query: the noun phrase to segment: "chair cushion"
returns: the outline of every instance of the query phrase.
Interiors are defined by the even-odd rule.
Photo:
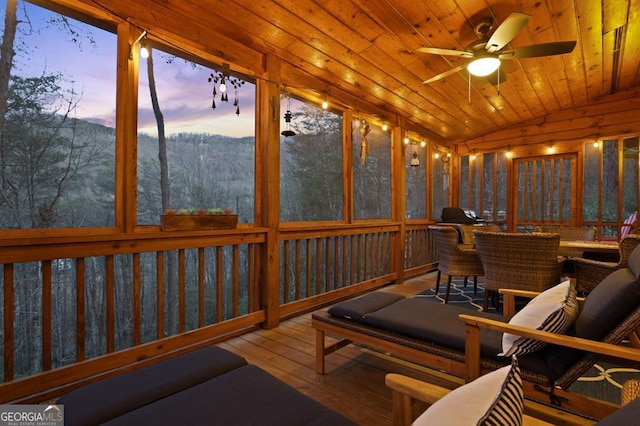
[[[640,287],[634,275],[628,267],[614,271],[610,274],[588,294],[583,303],[580,314],[575,322],[576,336],[593,340],[601,340],[640,304]]]
[[[360,297],[341,302],[331,307],[328,311],[331,315],[342,318],[359,322],[367,314],[378,310],[400,300],[404,299],[404,296],[385,292],[378,291],[372,292]]]
[[[567,280],[541,293],[533,299],[510,320],[509,324],[560,334],[566,332],[573,323],[578,315],[578,304],[576,298],[576,290],[569,280]],[[504,332],[502,342],[502,351],[499,355],[504,356],[521,355],[534,352],[544,347],[546,343],[533,339],[523,337]]]
[[[80,425],[99,424],[148,404],[235,369],[247,364],[244,358],[218,347],[210,346],[169,359],[153,365],[102,380],[77,389],[61,397],[57,402],[65,406],[65,425]]]
[[[640,289],[639,285],[630,269],[625,268],[614,271],[610,274],[589,293],[582,305],[579,315],[574,324],[565,334],[571,336],[600,341],[611,332],[640,305]],[[556,380],[582,357],[585,352],[552,344],[544,351],[544,355],[551,379]]]
[[[628,266],[638,281],[640,278],[640,245],[638,245],[632,252],[629,256],[628,262]]]
[[[190,388],[130,412],[114,419],[106,424],[113,425],[152,425],[156,426],[167,425],[329,425],[355,425],[352,421],[303,394],[255,365],[246,365]]]
[[[436,402],[417,418],[413,425],[474,425],[518,425],[522,424],[523,406],[523,396],[522,381],[517,361],[513,356],[512,364],[501,368],[478,378],[474,381],[458,388]]]

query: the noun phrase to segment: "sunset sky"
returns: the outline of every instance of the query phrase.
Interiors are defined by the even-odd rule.
[[[115,127],[116,34],[70,19],[73,31],[77,32],[76,42],[72,42],[72,35],[58,24],[51,24],[59,15],[34,5],[20,1],[18,15],[19,24],[16,36],[16,55],[12,73],[24,77],[34,77],[46,74],[59,73],[64,76],[64,87],[81,95],[76,117]],[[239,90],[240,116],[236,116],[233,104],[234,91],[228,92],[229,103],[220,103],[220,93],[216,96],[216,110],[211,109],[213,84],[207,81],[212,70],[200,66],[194,67],[178,57],[169,64],[165,53],[155,50],[154,55],[154,67],[160,106],[165,120],[167,134],[186,132],[208,133],[242,137],[254,135],[255,85],[247,83]],[[155,119],[152,112],[146,70],[146,60],[141,58],[139,98],[139,131],[152,135],[157,134]],[[4,15],[6,0],[0,0]],[[4,16],[0,25],[4,26]]]

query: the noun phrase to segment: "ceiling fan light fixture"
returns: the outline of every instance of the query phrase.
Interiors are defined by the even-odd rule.
[[[500,59],[493,57],[481,57],[471,62],[467,65],[467,69],[472,75],[480,77],[486,76],[492,73],[497,70],[500,65]]]

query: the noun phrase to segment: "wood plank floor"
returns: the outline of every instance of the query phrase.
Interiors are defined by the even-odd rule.
[[[391,412],[391,393],[384,384],[384,376],[390,372],[405,374],[450,388],[455,387],[463,382],[458,379],[450,381],[451,377],[356,345],[350,345],[326,358],[326,375],[318,375],[315,371],[315,332],[311,325],[311,313],[282,322],[277,328],[269,330],[260,330],[225,341],[220,346],[246,358],[250,363],[258,366],[307,395],[332,409],[341,413],[361,425],[392,425]],[[408,280],[404,283],[385,287],[383,291],[412,295],[434,286],[436,274],[432,273]],[[425,407],[416,404],[415,411],[422,411]]]

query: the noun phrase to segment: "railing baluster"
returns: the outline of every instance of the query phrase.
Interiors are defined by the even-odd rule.
[[[157,285],[156,290],[156,321],[157,327],[156,334],[158,340],[164,337],[164,311],[165,313],[164,304],[164,286],[165,282],[164,265],[164,252],[159,250],[156,254],[156,281]]]
[[[4,363],[4,375],[5,381],[10,381],[14,379],[14,373],[15,369],[14,362],[14,280],[14,263],[4,264],[4,271],[3,275],[4,283]]]
[[[85,320],[85,258],[77,258],[76,261],[76,336],[76,360],[79,362],[84,360],[86,356],[85,327],[86,327]]]
[[[141,344],[141,289],[140,266],[140,253],[134,253],[133,256],[133,341],[134,347]]]
[[[233,276],[232,281],[233,295],[232,299],[233,307],[233,318],[237,317],[239,313],[239,249],[238,245],[233,245],[233,249],[232,276]]]
[[[205,324],[205,302],[205,293],[204,289],[205,285],[205,264],[206,260],[204,247],[200,247],[198,250],[198,323],[199,327],[203,327]]]
[[[115,349],[115,280],[114,259],[113,255],[107,255],[105,258],[105,271],[106,275],[105,279],[106,291],[106,323],[107,332],[106,330],[107,348],[107,353],[112,353]]]
[[[42,367],[43,371],[49,371],[52,367],[52,283],[51,260],[46,260],[42,262],[42,316],[42,336]]]
[[[216,253],[216,285],[217,319],[218,323],[223,321],[224,317],[224,307],[223,303],[224,291],[224,271],[223,250],[221,246],[217,246],[215,251]]]
[[[186,329],[186,256],[185,249],[178,249],[178,292],[179,332],[184,333]]]

